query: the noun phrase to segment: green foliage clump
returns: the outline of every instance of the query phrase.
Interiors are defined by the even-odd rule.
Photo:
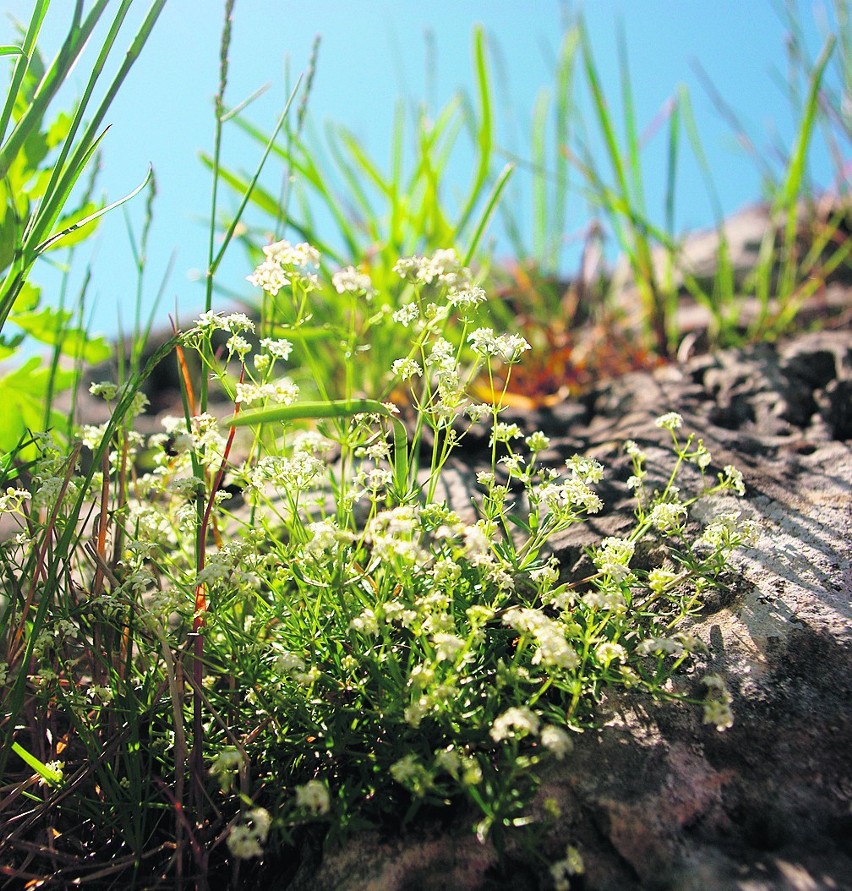
[[[525,824],[542,767],[555,760],[570,762],[573,736],[594,725],[597,705],[610,689],[673,697],[670,679],[702,650],[686,622],[724,570],[731,550],[754,539],[755,528],[731,513],[696,531],[689,508],[706,494],[745,491],[741,475],[730,466],[712,474],[712,457],[694,436],[681,437],[679,414],[663,415],[658,424],[671,438],[674,466],[666,482],[653,488],[644,454],[629,442],[637,509],[632,530],[590,548],[587,572],[574,577],[548,553],[548,541],[604,507],[595,489],[606,471],[597,461],[576,454],[553,466],[548,436],[502,420],[502,391],[529,344],[478,323],[484,297],[452,252],[401,259],[396,268],[412,289],[402,309],[408,338],[387,370],[388,383],[406,399],[403,408],[359,396],[356,326],[340,360],[352,367],[343,399],[303,402],[296,382],[282,370],[293,352],[291,339],[256,337],[255,324],[242,313],[205,313],[183,337],[177,352],[195,351],[235,406],[224,420],[197,410],[192,385],[185,392],[186,413],[147,444],[150,472],[127,479],[125,470],[142,441],[114,426],[81,430],[85,447],[106,456],[89,478],[87,497],[98,501],[87,544],[61,567],[44,561],[49,536],[86,535],[73,463],[46,446],[29,489],[7,492],[3,507],[32,529],[1,548],[8,578],[25,580],[2,601],[5,697],[39,713],[66,738],[62,759],[39,759],[23,737],[15,754],[39,769],[63,826],[85,818],[95,827],[93,844],[126,846],[139,859],[174,837],[198,870],[213,856],[249,861],[292,844],[307,826],[342,833],[358,826],[411,821],[423,807],[462,806],[481,838]],[[306,245],[272,244],[253,279],[298,312],[320,257]],[[451,506],[441,486],[449,457],[469,448],[478,439],[483,464],[468,506]],[[705,720],[723,730],[733,719],[721,680],[706,677]],[[346,272],[346,299],[365,302],[372,286]],[[694,494],[681,493],[676,481],[687,463],[703,480]],[[163,805],[179,800],[192,823],[191,832]],[[93,390],[111,401],[122,398],[117,388],[102,383]],[[650,561],[637,556],[649,540],[655,544]],[[210,347],[215,334],[226,338],[218,353]]]

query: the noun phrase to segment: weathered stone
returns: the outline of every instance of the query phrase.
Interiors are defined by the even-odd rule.
[[[730,463],[744,471],[746,499],[721,499],[692,511],[697,523],[732,507],[752,515],[764,529],[757,546],[736,556],[729,589],[710,601],[690,630],[707,644],[706,669],[724,675],[734,697],[735,725],[723,734],[703,724],[697,706],[610,697],[602,704],[602,729],[577,736],[573,756],[549,770],[533,812],[542,815],[547,797],[557,803],[562,815],[542,838],[535,858],[510,836],[505,857],[475,840],[463,815],[447,826],[416,826],[393,838],[373,833],[359,835],[315,864],[305,864],[292,887],[317,891],[550,888],[546,862],[560,859],[568,842],[581,850],[587,872],[571,886],[589,891],[810,891],[852,888],[852,484],[852,444],[849,436],[852,339],[848,332],[801,336],[786,345],[752,347],[616,380],[588,397],[585,413],[557,408],[548,416],[511,418],[529,429],[547,428],[558,459],[580,450],[596,456],[610,467],[602,494],[610,507],[602,517],[563,536],[555,547],[567,572],[583,557],[583,547],[630,524],[632,507],[622,485],[631,469],[620,443],[633,438],[648,454],[651,474],[665,472],[667,433],[653,424],[657,415],[677,410],[713,453],[713,472]],[[470,503],[465,490],[482,456],[472,449],[451,479],[446,494],[455,504]],[[701,698],[697,671],[676,677],[677,692]]]

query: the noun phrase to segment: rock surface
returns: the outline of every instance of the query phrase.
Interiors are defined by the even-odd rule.
[[[800,336],[783,346],[760,345],[625,377],[601,387],[582,401],[512,419],[551,435],[554,460],[580,450],[608,464],[610,488],[601,493],[610,508],[601,519],[556,542],[556,551],[566,567],[581,559],[584,545],[629,524],[632,509],[621,485],[631,472],[620,443],[632,438],[648,453],[650,464],[668,454],[654,419],[666,410],[682,413],[685,428],[698,431],[713,454],[714,469],[732,463],[743,471],[748,494],[735,504],[758,519],[764,531],[756,548],[738,555],[731,590],[708,605],[691,630],[708,644],[710,668],[724,676],[734,696],[735,726],[722,734],[702,724],[697,708],[673,703],[608,700],[603,728],[577,737],[574,754],[546,777],[536,808],[554,798],[562,814],[532,856],[512,841],[502,860],[492,846],[479,844],[466,824],[412,830],[398,839],[363,833],[321,859],[306,860],[291,887],[300,891],[413,891],[435,889],[553,888],[545,863],[561,859],[567,843],[579,848],[586,870],[570,887],[587,891],[751,891],[852,889],[852,478],[852,335],[847,331]],[[462,509],[476,458],[455,465],[446,496]],[[684,692],[697,692],[694,678],[682,677]]]

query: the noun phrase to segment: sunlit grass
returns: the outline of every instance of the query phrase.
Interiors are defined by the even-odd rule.
[[[306,134],[312,70],[296,85],[271,135],[226,103],[232,2],[226,2],[216,100],[205,312],[144,358],[150,323],[136,314],[129,349],[114,378],[90,386],[109,408],[108,422],[81,426],[54,410],[55,393],[80,387],[82,366],[102,360],[105,348],[66,307],[44,308],[28,277],[37,255],[85,238],[106,210],[72,188],[95,156],[103,113],[154,26],[163,2],[154,3],[103,103],[86,120],[83,113],[129,3],[121,4],[78,106],[46,135],[50,98],[106,5],[76,9],[64,54],[36,88],[37,34],[49,3],[40,0],[21,46],[0,49],[18,59],[0,121],[3,198],[2,359],[11,360],[27,337],[53,348],[50,365],[28,359],[0,378],[12,398],[0,446],[0,656],[1,874],[12,882],[169,887],[243,886],[265,867],[294,857],[304,839],[331,843],[364,826],[399,827],[446,808],[499,850],[508,833],[547,831],[530,808],[542,771],[559,761],[569,771],[573,736],[595,726],[607,692],[678,699],[721,732],[735,720],[723,678],[703,674],[706,656],[688,629],[708,590],[724,580],[730,554],[760,532],[735,511],[699,525],[690,511],[699,497],[746,494],[746,483],[734,466],[717,466],[698,433],[683,434],[675,411],[658,418],[659,436],[672,450],[664,466],[627,441],[635,506],[632,526],[590,548],[576,573],[551,556],[550,542],[604,508],[596,489],[607,470],[590,457],[559,455],[546,435],[507,418],[504,409],[542,395],[560,399],[575,339],[594,336],[624,363],[670,359],[679,345],[678,310],[683,288],[708,311],[715,345],[779,335],[795,326],[798,309],[848,257],[842,205],[801,245],[799,206],[810,198],[806,160],[817,127],[834,127],[846,108],[825,79],[836,54],[831,38],[807,72],[797,135],[772,190],[771,225],[744,293],[736,290],[724,236],[710,292],[684,268],[674,221],[678,159],[690,149],[713,187],[689,97],[679,90],[652,127],[669,145],[663,226],[652,226],[624,34],[619,42],[623,121],[614,120],[581,20],[563,37],[551,95],[542,94],[535,110],[531,156],[507,166],[498,146],[488,45],[482,30],[473,33],[474,99],[454,99],[433,120],[397,114],[388,169],[369,156],[352,133],[332,127],[324,153]],[[640,296],[643,343],[626,356],[598,250],[608,227],[626,257]],[[601,219],[591,224],[581,273],[567,291],[557,284],[573,175]],[[152,437],[136,432],[146,380],[165,359],[177,365],[183,410]],[[248,250],[251,314],[217,312],[218,290],[245,294],[248,284],[218,281],[222,258],[237,240]],[[533,174],[531,242],[515,208],[499,205],[513,170]],[[260,157],[249,175],[228,161],[225,133],[230,122],[253,136]],[[487,239],[500,210],[518,256],[514,272],[497,267]],[[447,198],[450,159],[467,138],[475,158],[460,200]],[[444,471],[461,460],[476,473],[466,498],[447,501]],[[151,182],[142,232],[130,235],[140,295],[155,192]],[[261,171],[272,163],[286,185],[279,196],[263,189]],[[758,302],[754,322],[744,331],[739,312],[746,296]],[[837,2],[840,46],[849,46],[847,5]],[[223,217],[221,192],[237,189],[237,212]],[[580,120],[575,95],[588,90],[592,118]],[[556,872],[578,869],[582,854],[571,848]],[[313,215],[319,204],[338,232],[321,232]],[[36,141],[46,149],[34,167],[21,148]],[[543,345],[542,365],[524,378],[524,366]],[[605,166],[590,148],[593,131],[603,140]],[[838,70],[848,99],[848,59]]]

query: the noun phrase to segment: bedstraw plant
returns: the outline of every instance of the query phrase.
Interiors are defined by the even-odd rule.
[[[218,418],[199,410],[196,381],[186,372],[185,416],[165,419],[163,433],[145,443],[115,423],[85,430],[70,456],[44,438],[29,487],[6,491],[1,508],[22,530],[0,547],[6,583],[0,609],[3,721],[13,747],[0,806],[9,815],[3,872],[15,878],[104,881],[131,875],[139,888],[164,880],[238,883],[279,856],[293,856],[305,834],[332,840],[360,826],[410,823],[422,809],[456,807],[484,842],[537,822],[531,805],[542,769],[559,760],[570,766],[573,738],[595,723],[598,704],[615,690],[690,701],[720,731],[731,725],[730,697],[717,676],[690,681],[683,669],[703,664],[701,644],[688,630],[705,590],[716,583],[733,549],[754,539],[755,527],[729,513],[700,528],[689,513],[697,499],[718,492],[744,494],[743,477],[731,466],[715,471],[711,455],[672,412],[658,420],[674,456],[661,483],[638,446],[629,442],[637,509],[632,529],[590,548],[588,571],[574,576],[548,552],[548,541],[604,508],[594,489],[606,470],[593,458],[555,455],[547,436],[506,419],[501,396],[529,344],[480,324],[485,296],[452,252],[401,258],[395,269],[409,291],[398,321],[407,335],[385,372],[388,389],[406,391],[405,410],[365,395],[359,377],[357,323],[341,349],[347,389],[338,397],[304,400],[289,367],[301,312],[320,259],[314,247],[271,243],[251,280],[292,312],[292,329],[264,337],[269,320],[206,311],[180,338],[179,358],[195,352],[207,379],[233,402],[232,413]],[[441,471],[459,453],[479,471],[469,500],[448,501]],[[131,390],[102,383],[92,389],[124,412],[142,407]],[[340,301],[365,301],[372,285],[343,270]],[[127,455],[146,447],[149,471],[127,474]],[[79,482],[75,470],[83,450],[95,453],[94,469]],[[486,401],[471,395],[471,384],[484,379],[495,383]],[[698,487],[689,494],[678,487],[686,465]],[[58,535],[65,550],[47,546]]]

